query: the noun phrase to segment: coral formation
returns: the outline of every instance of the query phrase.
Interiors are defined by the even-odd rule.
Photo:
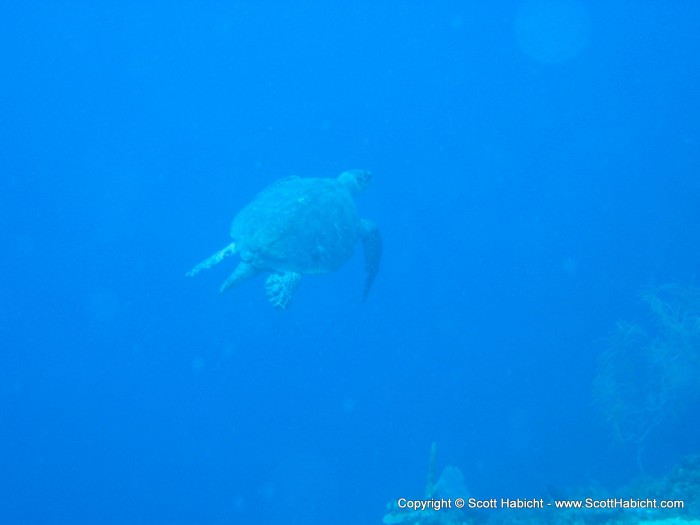
[[[700,525],[700,454],[683,458],[666,476],[659,478],[644,476],[614,490],[606,490],[596,483],[565,491],[559,490],[554,497],[551,490],[542,490],[544,505],[539,508],[508,508],[501,503],[501,498],[494,498],[496,504],[485,511],[468,509],[469,505],[461,509],[446,506],[437,509],[431,506],[423,510],[400,508],[396,500],[388,504],[388,511],[382,520],[385,525],[403,524],[410,525],[590,525]],[[433,444],[425,501],[449,498],[454,502],[457,497],[470,501],[461,472],[457,467],[446,467],[438,481],[433,483],[435,448]],[[582,502],[581,508],[559,508],[553,503],[557,501]],[[625,501],[654,501],[653,505],[624,505],[615,503]],[[668,509],[660,501],[680,503]],[[589,500],[608,504],[595,506],[585,504]]]
[[[425,500],[414,500],[425,502],[428,508],[424,509],[411,508],[410,504],[402,505],[400,500],[395,500],[387,505],[387,512],[382,520],[385,525],[405,524],[410,525],[464,525],[471,522],[466,509],[456,507],[453,503],[457,498],[469,498],[463,475],[459,468],[452,466],[447,466],[443,471],[439,479],[435,482],[435,475],[436,443],[432,443],[431,447],[427,481],[425,491]],[[450,501],[449,505],[444,505],[440,502]]]
[[[600,358],[598,372],[593,384],[593,396],[606,422],[612,429],[617,441],[634,443],[639,451],[649,433],[660,424],[678,417],[693,403],[697,401],[700,385],[696,378],[700,375],[700,289],[687,285],[671,284],[643,291],[640,295],[651,315],[646,323],[620,322]]]

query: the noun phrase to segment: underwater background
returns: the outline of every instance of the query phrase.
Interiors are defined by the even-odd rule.
[[[538,497],[574,487],[617,487],[641,475],[663,476],[687,455],[700,453],[698,270],[700,266],[700,6],[697,2],[527,0],[510,2],[3,2],[0,8],[0,249],[2,253],[0,320],[0,524],[83,523],[381,523],[388,501],[423,496],[432,442],[438,467],[459,466],[470,494],[479,497]],[[231,218],[263,188],[284,176],[333,177],[352,167],[372,170],[375,180],[356,201],[361,215],[377,222],[384,239],[383,265],[366,302],[362,303],[363,267],[361,252],[335,273],[305,277],[288,311],[276,311],[267,303],[260,276],[221,296],[216,290],[235,265],[229,260],[192,280],[184,276],[193,265],[228,243]],[[641,328],[648,354],[614,341],[623,321]],[[655,315],[661,311],[674,321],[661,328]],[[682,371],[670,368],[682,352]]]

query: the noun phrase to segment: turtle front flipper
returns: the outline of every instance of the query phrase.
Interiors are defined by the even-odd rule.
[[[236,286],[242,282],[258,274],[259,270],[254,267],[249,263],[242,260],[237,266],[233,272],[220,287],[219,292],[223,293],[229,289]]]
[[[378,272],[382,255],[383,243],[381,235],[378,228],[374,222],[364,218],[361,222],[362,232],[362,241],[365,263],[365,271],[366,273],[363,300],[366,300],[373,282]]]
[[[198,264],[193,269],[186,273],[186,276],[191,277],[196,275],[202,270],[210,268],[232,254],[236,253],[236,244],[233,242],[224,248]]]
[[[283,273],[274,273],[269,276],[266,281],[265,286],[267,297],[270,303],[276,308],[283,310],[287,308],[290,303],[294,293],[301,281],[301,274],[296,272],[285,272]]]

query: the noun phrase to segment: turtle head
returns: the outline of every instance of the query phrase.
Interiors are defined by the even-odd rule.
[[[349,170],[342,173],[338,178],[339,182],[353,194],[355,194],[365,189],[372,179],[372,173],[366,170],[356,169],[354,170]]]

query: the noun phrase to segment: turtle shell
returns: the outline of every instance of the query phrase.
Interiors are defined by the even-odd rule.
[[[231,228],[231,236],[242,259],[260,270],[307,273],[319,273],[332,271],[340,267],[352,256],[354,248],[361,234],[361,224],[353,198],[348,188],[336,179],[290,177],[277,182],[262,192],[234,218]]]

